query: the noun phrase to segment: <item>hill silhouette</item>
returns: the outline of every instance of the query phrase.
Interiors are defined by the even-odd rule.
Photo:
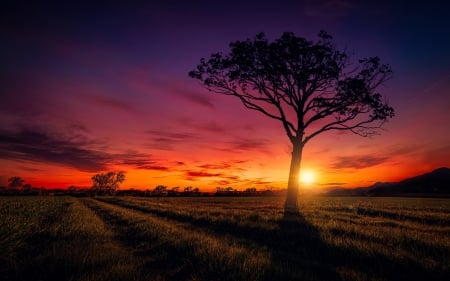
[[[403,180],[398,182],[378,182],[371,186],[352,189],[337,188],[329,191],[326,195],[337,196],[413,196],[436,197],[450,197],[450,168],[445,167],[441,167],[430,172]]]

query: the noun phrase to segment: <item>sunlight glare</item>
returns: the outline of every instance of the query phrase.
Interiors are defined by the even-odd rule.
[[[315,176],[314,172],[313,172],[309,170],[306,170],[300,173],[300,182],[304,184],[311,184],[315,182]]]

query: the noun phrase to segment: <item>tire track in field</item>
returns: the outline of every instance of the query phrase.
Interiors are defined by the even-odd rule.
[[[275,241],[280,238],[278,229],[267,229],[246,225],[238,224],[231,221],[222,220],[214,221],[209,220],[206,218],[194,218],[194,217],[169,211],[152,208],[148,206],[138,206],[132,203],[121,201],[112,201],[101,198],[96,198],[96,200],[109,204],[136,211],[145,214],[149,214],[159,218],[172,221],[173,224],[179,225],[189,229],[195,228],[210,233],[214,233],[215,235],[226,236],[232,236],[236,239],[239,239],[243,242],[249,244],[257,244],[261,246],[265,246],[271,241]]]
[[[327,257],[321,256],[328,251],[327,247],[320,239],[319,235],[314,228],[302,219],[301,224],[283,221],[278,222],[280,229],[266,229],[249,226],[241,225],[228,221],[223,220],[212,222],[206,219],[196,219],[187,215],[179,214],[165,210],[149,209],[143,206],[138,206],[121,201],[119,202],[115,200],[111,201],[103,198],[96,198],[97,201],[122,208],[137,212],[145,216],[152,216],[171,224],[193,231],[198,231],[212,235],[220,239],[232,239],[242,244],[265,248],[271,253],[272,257],[270,266],[266,271],[263,278],[257,280],[339,280],[335,273],[332,265],[327,261]],[[316,277],[311,279],[311,275]]]
[[[411,258],[400,260],[380,254],[360,252],[356,253],[353,249],[341,248],[329,245],[323,242],[320,237],[319,231],[305,221],[292,223],[284,221],[279,222],[280,229],[265,229],[242,225],[222,220],[214,223],[204,218],[199,219],[167,210],[160,210],[146,206],[139,206],[123,201],[114,201],[96,198],[105,203],[135,211],[140,213],[154,216],[171,223],[189,228],[190,226],[196,229],[224,237],[231,236],[241,240],[246,240],[251,244],[256,243],[271,250],[273,258],[272,262],[280,267],[281,274],[277,271],[273,276],[268,274],[267,280],[275,279],[280,280],[298,280],[298,276],[285,271],[289,271],[293,266],[306,268],[307,276],[320,276],[319,280],[340,280],[334,273],[334,269],[346,267],[352,268],[356,267],[376,278],[391,280],[422,280],[430,277],[440,281],[442,272],[428,270]],[[339,233],[335,235],[348,235],[348,233]],[[373,242],[368,240],[367,244]]]
[[[162,280],[261,280],[270,260],[268,253],[263,250],[252,247],[245,246],[233,239],[219,238],[203,230],[193,229],[189,224],[183,223],[175,224],[171,221],[155,216],[150,216],[139,211],[98,200],[86,199],[85,203],[90,208],[116,233],[119,240],[128,247],[132,249],[137,257],[145,260],[144,267],[150,273],[159,274],[158,278]]]
[[[132,231],[130,230],[124,231],[125,226],[127,225],[126,221],[120,221],[119,218],[113,216],[106,211],[98,205],[96,200],[84,198],[85,199],[80,199],[84,206],[94,213],[104,224],[113,234],[115,238],[115,243],[119,245],[128,251],[132,255],[134,259],[142,259],[142,253],[139,254],[137,250],[139,247],[138,239],[136,239],[137,231]],[[149,280],[165,280],[160,274],[159,272],[155,271],[153,267],[148,267],[146,262],[140,261],[140,265],[138,271],[143,275],[153,277]],[[139,278],[136,279],[136,276],[130,276],[129,280],[142,280]]]

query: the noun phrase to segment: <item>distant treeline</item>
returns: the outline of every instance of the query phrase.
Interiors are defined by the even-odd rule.
[[[259,191],[254,187],[250,187],[242,191],[237,190],[230,186],[226,187],[216,187],[216,192],[201,192],[198,187],[188,186],[181,188],[178,186],[174,187],[170,187],[163,185],[158,185],[151,190],[149,189],[144,190],[132,188],[128,189],[119,189],[119,185],[126,180],[124,171],[111,171],[95,174],[91,178],[93,184],[92,187],[77,187],[73,185],[66,188],[52,189],[47,189],[44,187],[33,187],[28,183],[25,184],[25,180],[19,176],[13,176],[9,178],[7,187],[0,187],[0,195],[10,196],[17,195],[48,195],[52,196],[59,195],[65,195],[81,197],[109,195],[124,196],[155,197],[194,197],[217,196],[264,196],[285,195],[285,191],[272,191],[272,187],[268,187],[264,190]]]
[[[203,192],[196,188],[187,187],[182,192],[177,188],[168,189],[166,186],[158,186],[151,190],[132,189],[114,190],[116,191],[103,195],[116,196],[125,196],[148,197],[208,197],[217,196],[221,197],[232,196],[240,197],[245,196],[280,196],[285,195],[285,190],[273,190],[269,189],[263,190],[256,190],[256,188],[251,188],[241,191],[229,187],[223,188],[218,187],[215,192]],[[68,188],[52,189],[47,189],[43,187],[37,188],[34,187],[24,188],[0,187],[0,196],[34,196],[38,195],[43,196],[70,196],[79,197],[100,196],[93,188],[77,188],[72,186]]]

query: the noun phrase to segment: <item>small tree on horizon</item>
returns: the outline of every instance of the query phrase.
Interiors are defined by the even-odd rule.
[[[25,182],[21,177],[17,176],[13,176],[9,178],[8,179],[8,186],[13,188],[17,188],[21,187],[24,183]]]
[[[153,195],[158,196],[163,196],[167,195],[167,186],[163,185],[157,185],[152,192]]]
[[[101,195],[110,194],[114,193],[119,186],[124,180],[125,182],[125,176],[124,172],[119,171],[121,172],[114,172],[100,173],[95,175],[91,177],[93,184],[92,189],[97,195]]]
[[[314,42],[285,31],[281,37],[270,43],[262,32],[254,38],[230,43],[230,50],[229,54],[215,53],[208,59],[202,58],[196,68],[188,73],[190,77],[200,80],[204,87],[212,92],[235,97],[247,108],[261,113],[280,122],[292,145],[292,154],[289,173],[287,197],[285,203],[285,213],[298,213],[298,201],[299,177],[304,146],[313,138],[328,131],[349,131],[361,136],[369,136],[375,134],[385,121],[394,116],[394,111],[376,90],[381,85],[393,75],[390,65],[382,64],[378,56],[351,62],[348,53],[337,49],[328,33],[321,31],[318,35],[318,40]]]

